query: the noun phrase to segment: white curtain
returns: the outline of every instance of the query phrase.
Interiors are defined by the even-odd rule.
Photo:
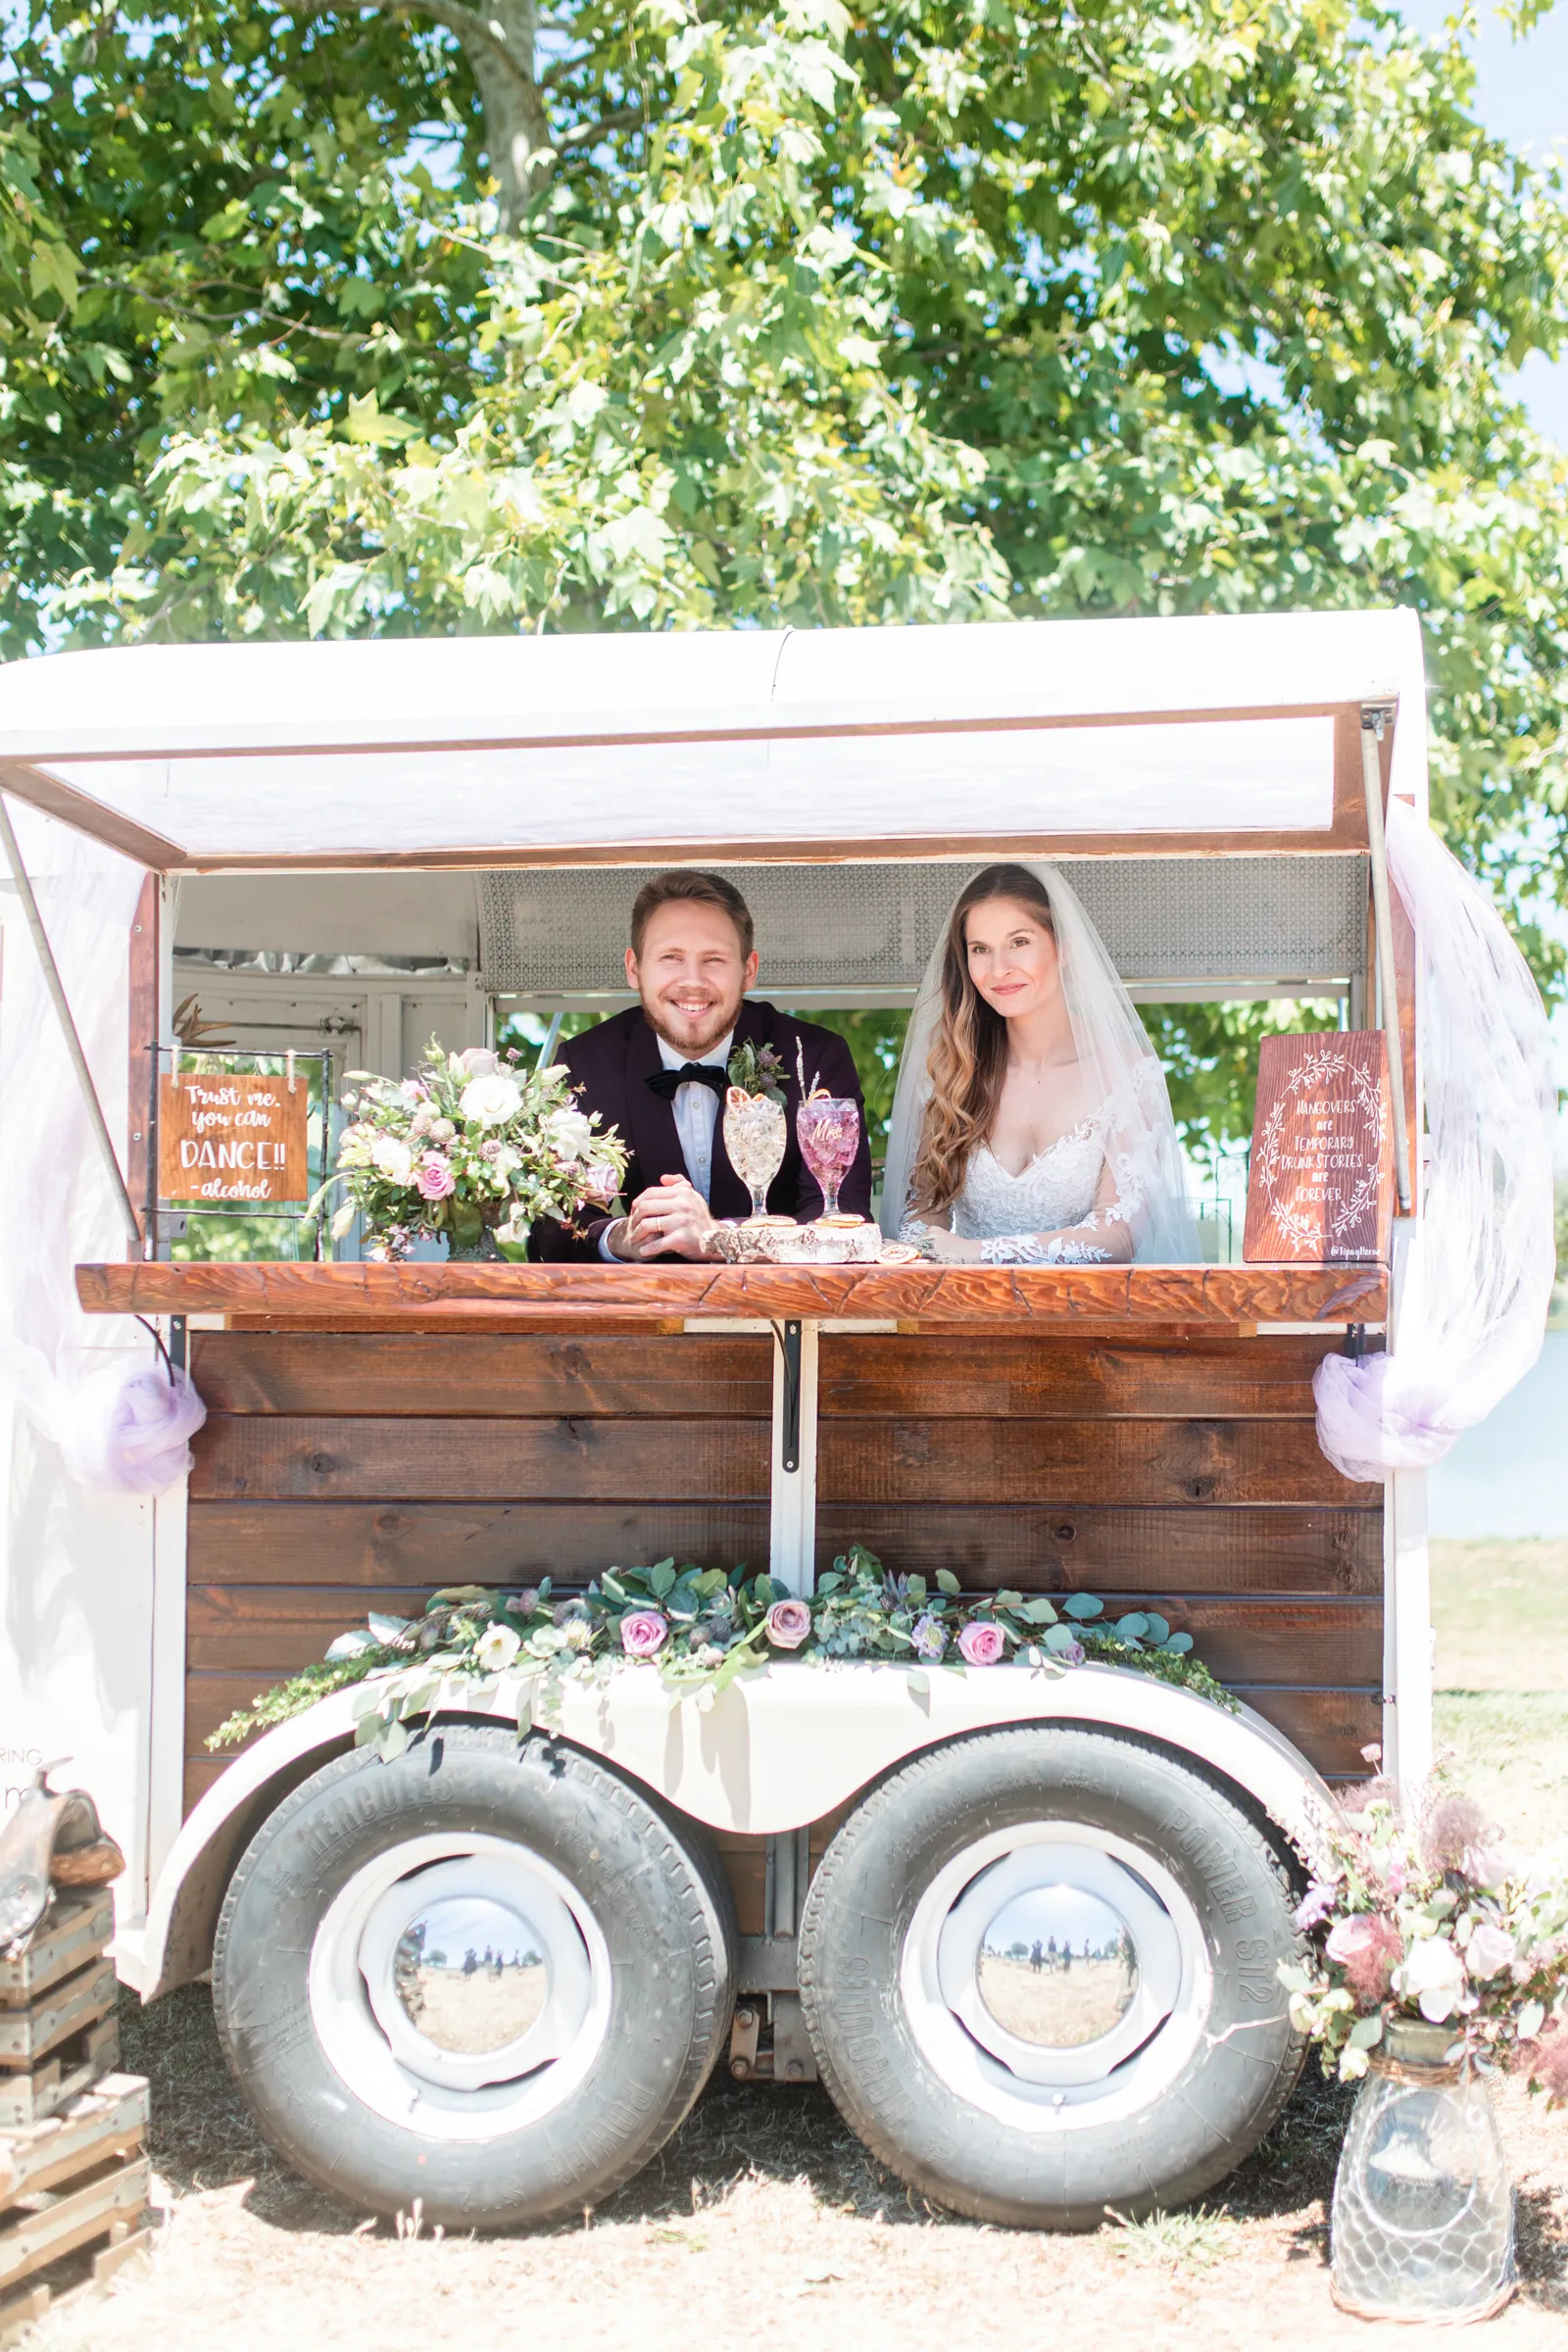
[[[77,1261],[122,1258],[125,1231],[10,874],[0,857],[0,889],[4,902],[4,962],[0,985],[0,1396],[60,1449],[74,1477],[101,1485],[110,1428],[127,1373],[156,1364],[153,1341],[131,1318],[87,1317],[77,1304],[73,1274]],[[124,1138],[128,1105],[127,965],[130,926],[142,879],[142,869],[72,829],[12,801],[8,807],[112,1136]]]
[[[1393,1470],[1427,1466],[1444,1456],[1461,1432],[1484,1419],[1533,1365],[1541,1348],[1554,1277],[1552,1149],[1557,1106],[1545,1010],[1532,977],[1492,900],[1406,804],[1393,799],[1388,815],[1388,866],[1416,934],[1427,1147],[1424,1195],[1389,1356],[1327,1357],[1315,1377],[1319,1440],[1326,1456],[1349,1478],[1376,1482]]]

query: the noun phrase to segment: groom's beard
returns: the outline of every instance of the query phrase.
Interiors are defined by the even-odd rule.
[[[670,1048],[688,1059],[698,1059],[712,1050],[734,1027],[740,1015],[743,997],[720,1001],[699,1013],[646,995],[642,998],[644,1012],[654,1030]],[[678,989],[668,992],[671,998],[679,994]]]

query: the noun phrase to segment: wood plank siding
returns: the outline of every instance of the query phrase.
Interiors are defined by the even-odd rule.
[[[192,1372],[210,1409],[190,1485],[187,1615],[186,1802],[222,1770],[204,1738],[230,1711],[311,1658],[370,1607],[407,1615],[441,1584],[580,1583],[605,1565],[673,1554],[714,1566],[767,1562],[772,1340],[760,1335],[287,1330],[193,1332]],[[823,1334],[819,1357],[818,1568],[857,1539],[903,1571],[951,1567],[970,1591],[1095,1589],[1113,1605],[1150,1601],[1193,1635],[1205,1661],[1333,1776],[1354,1775],[1381,1720],[1382,1490],[1347,1483],[1316,1448],[1309,1379],[1329,1341],[1322,1336],[1088,1338],[1058,1330],[987,1335]]]

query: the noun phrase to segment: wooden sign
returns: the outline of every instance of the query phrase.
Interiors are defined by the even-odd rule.
[[[297,1076],[291,1091],[287,1078],[228,1073],[213,1075],[185,1071],[160,1080],[159,1187],[162,1200],[242,1203],[299,1201],[309,1198],[308,1142],[309,1090],[304,1076]]]
[[[1246,1262],[1332,1262],[1383,1260],[1389,1250],[1394,1182],[1393,1147],[1385,1040],[1379,1031],[1264,1037],[1261,1044],[1244,1250]]]

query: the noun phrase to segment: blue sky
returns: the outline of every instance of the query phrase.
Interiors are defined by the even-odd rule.
[[[1539,161],[1556,152],[1568,163],[1568,0],[1559,0],[1556,9],[1523,40],[1517,42],[1488,5],[1479,8],[1475,50],[1478,72],[1474,104],[1479,118],[1516,149],[1528,151]],[[1537,354],[1522,370],[1521,387],[1536,422],[1568,447],[1568,355],[1552,364]],[[1451,0],[1408,0],[1401,11],[1409,24],[1437,33],[1454,12]]]

